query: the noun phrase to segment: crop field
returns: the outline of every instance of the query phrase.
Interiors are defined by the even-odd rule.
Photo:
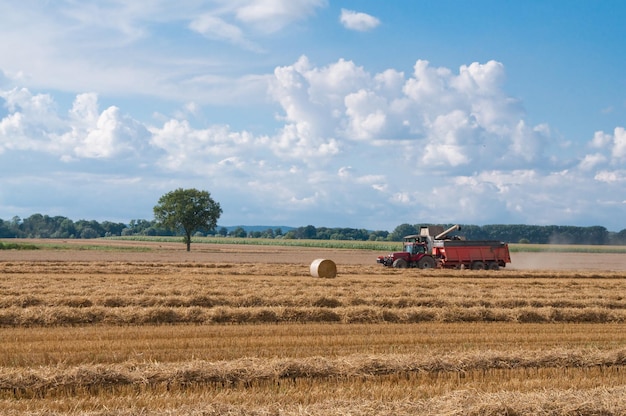
[[[78,242],[41,242],[38,250],[0,250],[0,415],[310,415],[626,415],[626,254],[616,249],[608,252],[513,252],[513,263],[500,271],[390,269],[374,263],[378,250],[347,248],[197,243],[188,254],[180,242],[98,240],[86,246]],[[333,259],[339,274],[335,279],[312,278],[308,266],[317,258]]]

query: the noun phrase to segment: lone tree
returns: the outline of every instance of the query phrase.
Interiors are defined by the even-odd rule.
[[[185,189],[179,188],[164,195],[159,199],[158,203],[153,209],[155,218],[159,224],[173,231],[178,231],[182,229],[184,233],[184,241],[187,246],[187,251],[190,251],[191,239],[191,235],[197,230],[201,229],[212,230],[216,227],[217,221],[222,212],[220,205],[211,198],[209,192],[195,189]]]

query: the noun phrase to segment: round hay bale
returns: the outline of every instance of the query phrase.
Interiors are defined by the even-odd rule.
[[[311,264],[310,268],[310,272],[313,277],[330,278],[335,278],[337,274],[337,269],[336,265],[332,260],[324,259],[315,259]]]

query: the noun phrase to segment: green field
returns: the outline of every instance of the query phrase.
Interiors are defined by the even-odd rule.
[[[221,237],[194,237],[191,244],[221,244],[300,247],[334,249],[370,250],[384,253],[402,250],[402,242],[370,241],[336,240],[288,239],[241,238]],[[134,247],[104,245],[95,243],[104,240],[115,241],[160,242],[169,243],[182,242],[182,237],[163,237],[133,236],[131,237],[112,237],[90,240],[80,240],[83,244],[76,244],[76,240],[71,244],[64,240],[34,240],[34,242],[13,242],[6,240],[0,243],[0,250],[63,250],[67,249],[80,250],[129,251],[151,251],[150,247]],[[509,244],[510,252],[548,252],[571,253],[626,253],[626,246],[604,245],[558,245],[536,244],[516,244]]]

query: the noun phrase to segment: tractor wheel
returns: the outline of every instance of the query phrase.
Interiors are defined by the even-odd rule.
[[[472,270],[484,270],[485,268],[485,264],[481,261],[474,261],[476,262],[472,263]]]
[[[393,263],[393,267],[396,268],[407,268],[408,266],[408,264],[406,260],[401,258],[400,259],[396,259]]]
[[[428,269],[435,268],[436,264],[435,259],[429,256],[425,256],[420,259],[417,264],[419,269]]]
[[[496,262],[492,262],[488,264],[488,269],[491,270],[499,270],[499,264]]]

